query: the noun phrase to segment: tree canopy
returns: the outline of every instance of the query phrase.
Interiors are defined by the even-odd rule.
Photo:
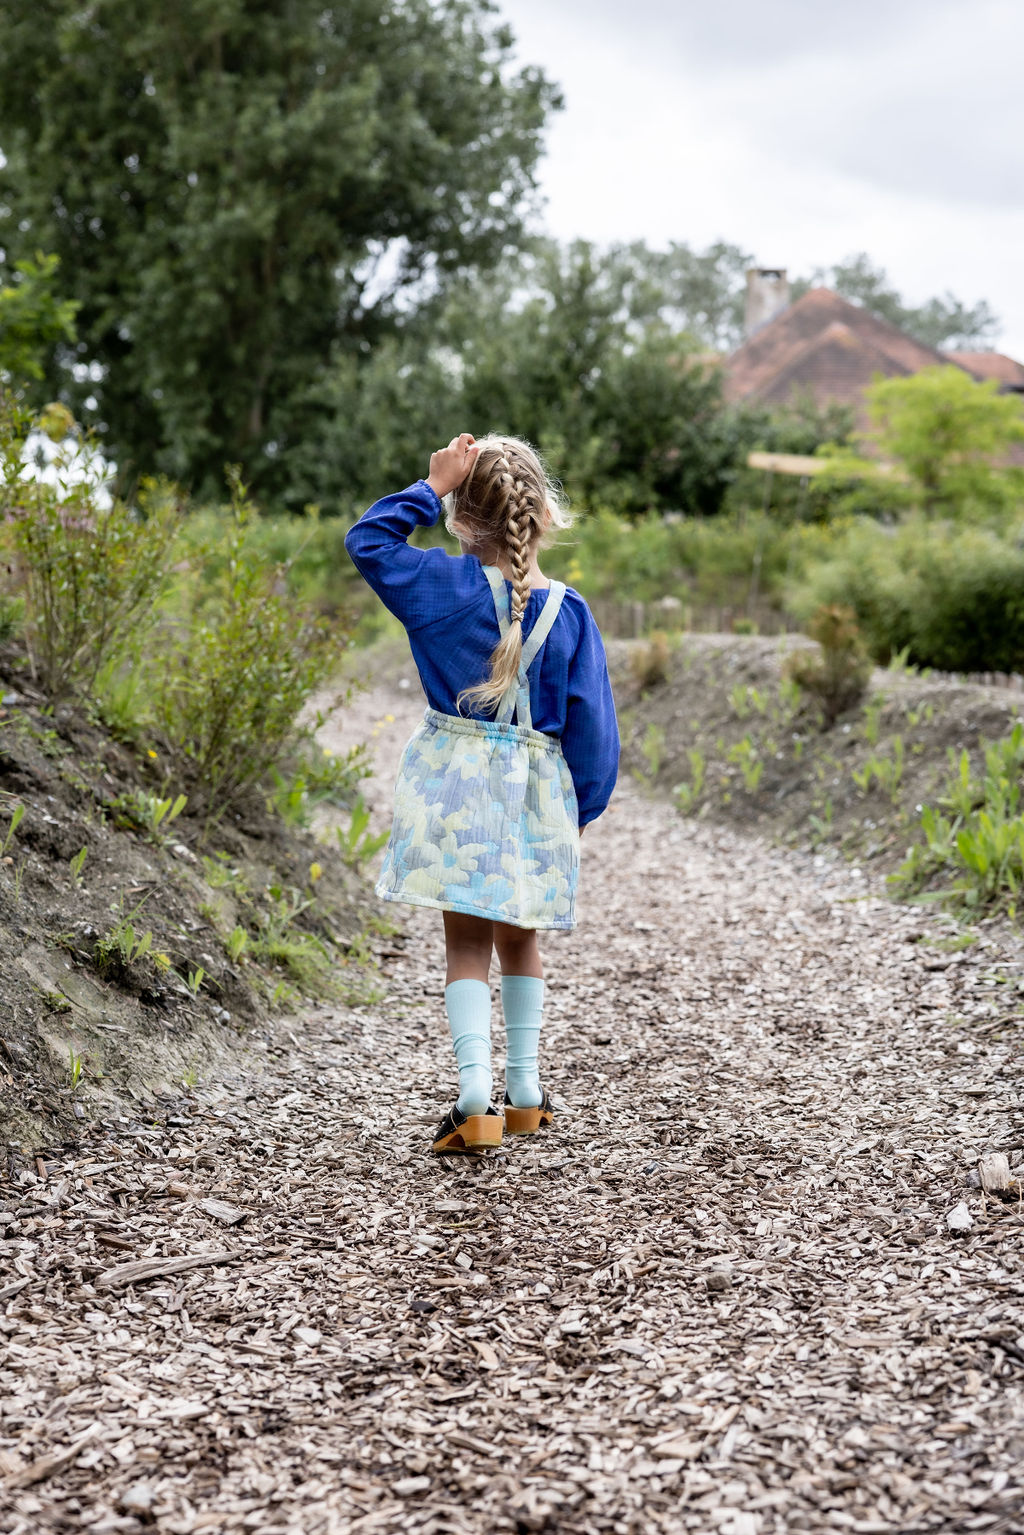
[[[24,372],[47,368],[37,393],[72,405],[129,482],[137,475],[162,471],[199,494],[220,493],[226,463],[238,464],[261,498],[283,507],[344,507],[419,472],[425,450],[461,429],[514,431],[547,447],[575,492],[621,510],[716,511],[744,448],[754,440],[808,450],[834,433],[838,420],[790,411],[780,423],[723,406],[719,375],[704,353],[725,353],[741,340],[748,254],[735,245],[558,244],[528,234],[543,130],[558,93],[538,70],[516,64],[513,37],[484,0],[180,0],[171,7],[154,0],[0,0],[0,310],[9,354],[22,325],[35,328]],[[968,306],[948,295],[917,308],[905,305],[885,274],[861,254],[796,286],[819,280],[934,345],[980,344],[996,324],[987,304]],[[52,252],[60,267],[34,268],[38,250]]]
[[[508,432],[531,440],[547,453],[572,496],[631,514],[656,508],[703,513],[717,512],[731,476],[738,442],[746,442],[746,419],[724,409],[721,374],[688,332],[656,316],[659,305],[634,265],[587,242],[537,241],[526,256],[510,259],[493,272],[468,280],[443,303],[414,316],[363,360],[341,351],[308,401],[305,441],[292,454],[285,498],[291,506],[330,498],[332,487],[359,488],[372,497],[383,485],[408,483],[423,472],[424,452],[459,429]]]
[[[9,264],[40,248],[56,253],[78,303],[79,359],[102,371],[100,428],[109,452],[133,471],[161,469],[198,487],[221,481],[224,460],[238,461],[256,482],[273,487],[275,463],[304,430],[295,409],[315,375],[341,346],[358,354],[372,348],[413,294],[442,290],[457,273],[491,262],[521,239],[545,118],[558,96],[539,70],[514,66],[512,38],[484,0],[350,0],[342,6],[311,0],[98,0],[39,0],[31,6],[0,0],[0,241]]]
[[[55,288],[58,259],[54,256],[39,255],[15,264],[11,283],[0,286],[0,388],[7,378],[16,388],[20,380],[42,380],[45,374],[45,360],[56,344],[74,341],[77,303],[58,297]]]
[[[1021,488],[1019,472],[998,474],[996,466],[1005,461],[1016,443],[1024,442],[1024,412],[1018,395],[1000,395],[995,381],[977,382],[959,368],[939,365],[909,377],[878,380],[867,392],[872,430],[870,434],[883,457],[895,460],[904,470],[924,511],[961,514],[972,509],[986,509],[1016,498]]]

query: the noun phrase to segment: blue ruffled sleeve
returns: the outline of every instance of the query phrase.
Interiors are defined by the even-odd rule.
[[[442,511],[440,499],[426,482],[421,480],[406,489],[378,500],[346,534],[345,547],[356,568],[388,609],[411,631],[444,617],[459,606],[459,595],[451,579],[454,562],[442,548],[422,550],[408,545],[408,539],[418,526],[434,526]]]

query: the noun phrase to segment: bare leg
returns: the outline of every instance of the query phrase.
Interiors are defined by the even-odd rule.
[[[488,920],[455,912],[443,911],[447,963],[446,986],[458,980],[470,979],[488,982],[495,924]]]
[[[502,975],[525,976],[543,979],[543,970],[536,930],[524,929],[496,922],[493,925],[493,941],[498,954]]]

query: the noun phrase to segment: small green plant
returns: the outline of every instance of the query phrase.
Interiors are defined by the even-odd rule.
[[[138,933],[134,921],[145,902],[141,902],[128,916],[122,915],[109,931],[95,942],[93,956],[100,970],[124,974],[150,954],[153,944],[153,934],[151,930]],[[123,899],[120,907],[123,912]]]
[[[934,705],[930,702],[926,702],[918,708],[910,708],[907,712],[907,723],[911,728],[915,728],[920,724],[930,724],[934,717],[935,711]]]
[[[921,942],[942,952],[956,953],[978,944],[978,933],[970,931],[963,931],[949,937],[925,937]]]
[[[735,715],[741,720],[745,720],[751,712],[748,696],[748,687],[744,684],[737,683],[731,690],[729,696],[729,704]]]
[[[0,844],[0,856],[6,856],[25,814],[25,804],[19,803],[13,808],[7,830]]]
[[[802,691],[799,685],[792,677],[783,676],[778,685],[779,723],[788,724],[796,717],[802,705],[803,697]]]
[[[202,966],[197,966],[195,970],[190,970],[188,974],[186,983],[189,994],[194,998],[197,996],[206,973]]]
[[[270,778],[274,788],[268,799],[282,819],[290,826],[305,827],[310,824],[315,811],[321,804],[348,805],[352,800],[359,782],[371,774],[369,753],[365,744],[357,745],[341,756],[310,741],[295,765],[286,771],[271,767]]]
[[[212,856],[204,855],[202,861],[207,883],[215,889],[231,889],[239,898],[248,895],[249,887],[244,875],[237,867],[232,867],[230,856],[225,853],[218,853]]]
[[[26,861],[22,858],[15,867],[13,879],[13,897],[16,904],[20,904],[22,893],[23,884],[26,867]]]
[[[172,823],[184,810],[188,802],[187,796],[181,793],[175,798],[162,798],[143,790],[136,790],[119,795],[107,803],[107,808],[113,813],[116,825],[141,832],[155,843],[162,841],[162,831]]]
[[[71,1091],[75,1092],[79,1086],[83,1071],[83,1065],[82,1058],[75,1051],[73,1046],[69,1046],[69,1074]]]
[[[757,748],[749,734],[729,748],[726,761],[739,767],[747,794],[755,793],[759,785],[764,765],[763,761],[758,755]]]
[[[673,792],[677,805],[682,814],[689,814],[693,810],[703,791],[706,775],[706,759],[699,747],[689,747],[687,753],[691,775],[690,783],[678,783]]]
[[[952,813],[927,805],[921,812],[920,829],[924,841],[911,847],[904,863],[891,878],[903,890],[918,894],[935,879],[945,880],[938,890],[919,897],[943,899],[972,911],[988,908],[1004,909],[1014,921],[1024,880],[1024,723],[1018,721],[1006,739],[982,742],[984,765],[979,775],[974,773],[967,752],[949,754],[950,774],[938,804]]]
[[[19,633],[24,616],[24,604],[22,600],[16,597],[0,592],[0,644],[5,644]]]
[[[73,1010],[71,1001],[62,992],[55,990],[45,990],[40,993],[44,1004],[48,1011],[56,1015],[66,1015]]]
[[[199,915],[218,932],[225,917],[225,904],[219,900],[200,902],[197,908]]]
[[[768,712],[768,699],[754,686],[736,684],[732,689],[729,696],[730,705],[738,718],[745,721],[753,711],[763,716]]]
[[[199,1078],[198,1065],[194,1062],[192,1062],[182,1076],[181,1082],[183,1087],[189,1092],[193,1091],[197,1084]]]
[[[826,797],[823,803],[821,816],[812,812],[808,818],[811,831],[810,846],[816,848],[831,839],[834,810],[833,802],[830,797]]]
[[[69,860],[69,866],[72,882],[76,888],[80,888],[82,884],[82,872],[87,856],[88,851],[87,847],[83,847],[80,851]]]
[[[799,651],[788,657],[785,664],[785,675],[793,680],[821,709],[824,728],[831,728],[840,715],[861,701],[871,675],[871,666],[852,610],[838,605],[820,607],[808,627],[808,633],[818,644],[818,652]]]
[[[863,727],[864,737],[867,744],[873,747],[877,744],[879,738],[881,717],[886,703],[886,696],[881,693],[876,693],[864,707]]]
[[[341,855],[347,866],[357,870],[386,844],[389,835],[386,831],[376,835],[369,831],[370,812],[361,796],[357,796],[351,812],[350,822],[347,829],[340,826],[335,827],[336,837]]]
[[[852,769],[851,777],[863,794],[869,792],[873,781],[896,803],[901,784],[905,765],[904,744],[901,736],[895,736],[891,744],[891,755],[874,754],[859,768]]]
[[[269,910],[261,914],[257,936],[250,942],[249,951],[255,959],[267,961],[286,969],[306,993],[329,994],[332,989],[330,953],[324,940],[315,934],[297,927],[297,919],[315,905],[314,901],[293,889],[286,890],[276,885],[268,888]]]
[[[662,763],[666,741],[665,728],[651,721],[647,726],[641,746],[641,752],[646,765],[646,779],[651,780],[656,778]]]
[[[240,926],[236,925],[232,931],[224,940],[225,949],[232,963],[237,963],[248,946],[249,936],[245,929]]]

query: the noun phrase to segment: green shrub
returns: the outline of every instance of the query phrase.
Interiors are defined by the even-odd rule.
[[[882,458],[898,462],[917,503],[924,511],[955,516],[1003,508],[1022,492],[1019,473],[1001,466],[1014,444],[1024,440],[1024,416],[1017,396],[1000,394],[997,381],[976,381],[959,368],[939,365],[904,378],[876,379],[867,392],[872,437]]]
[[[222,547],[214,546],[219,571],[208,583],[188,582],[184,606],[168,639],[168,656],[153,677],[155,716],[168,741],[184,761],[190,804],[200,806],[208,821],[216,819],[293,757],[299,743],[311,730],[298,724],[301,709],[337,666],[339,641],[331,626],[292,598],[283,579],[267,565],[249,536],[257,516],[236,474],[232,478],[232,515]]]
[[[671,652],[667,635],[661,631],[655,631],[647,641],[636,644],[630,655],[630,670],[633,679],[642,695],[668,680]]]
[[[0,592],[0,645],[5,643],[19,634],[23,620],[24,610],[24,605],[21,599]]]
[[[883,664],[902,651],[913,665],[956,671],[1018,671],[1024,668],[1024,549],[1019,540],[986,528],[950,528],[916,519],[892,531],[860,522],[842,536],[831,554],[808,570],[801,586],[790,593],[793,607],[804,614],[823,604],[842,604],[852,608],[873,657]]]
[[[20,597],[20,636],[25,643],[33,676],[51,696],[92,691],[102,670],[115,668],[153,623],[157,603],[168,588],[173,566],[171,552],[180,521],[180,508],[174,496],[151,489],[135,506],[104,497],[97,457],[74,436],[67,437],[52,466],[54,482],[24,478],[23,461],[26,439],[35,422],[9,404],[0,410],[0,514],[0,542],[6,547],[5,578]]]
[[[544,553],[543,568],[576,586],[589,598],[650,601],[669,595],[710,604],[743,604],[754,589],[770,597],[781,591],[786,575],[801,567],[809,555],[831,546],[830,530],[808,527],[785,528],[772,519],[758,515],[707,519],[651,514],[629,520],[603,508],[593,513],[583,512],[564,544]]]
[[[314,741],[305,741],[291,763],[281,768],[271,766],[270,777],[273,787],[269,798],[276,810],[290,826],[309,827],[317,808],[322,805],[350,806],[358,799],[357,788],[360,781],[373,773],[366,744],[356,745],[339,757]]]
[[[824,727],[830,728],[842,713],[861,701],[870,677],[871,667],[852,609],[834,605],[820,607],[808,626],[808,634],[820,645],[817,652],[799,651],[790,656],[785,663],[784,674],[821,707]]]
[[[351,523],[346,517],[323,518],[312,506],[304,515],[262,515],[249,523],[247,548],[280,573],[279,577],[297,599],[330,614],[358,611],[366,605],[367,586],[358,575],[344,548],[344,537]],[[202,580],[214,584],[223,579],[230,548],[222,535],[231,517],[230,507],[203,506],[192,510],[183,529],[185,549],[201,558]]]

